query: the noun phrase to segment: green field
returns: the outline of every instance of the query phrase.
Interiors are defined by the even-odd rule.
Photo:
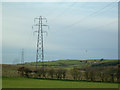
[[[78,81],[67,81],[63,80],[65,81],[59,80],[48,80],[38,79],[22,78],[10,78],[4,77],[2,80],[2,87],[5,88],[118,88],[118,84],[116,83],[106,83],[94,82]]]
[[[54,67],[60,67],[70,69],[76,66],[80,68],[87,67],[85,66],[90,66],[95,64],[97,67],[97,63],[98,65],[102,63],[104,64],[105,62],[105,64],[109,63],[109,65],[111,65],[116,62],[118,62],[118,60],[114,59],[116,60],[112,59],[114,60],[110,59],[107,59],[109,60],[105,59],[102,61],[101,61],[98,59],[94,60],[62,60],[50,61],[45,61],[44,64],[45,66]],[[26,62],[25,65],[31,66],[29,65],[34,66],[36,65],[35,62]],[[43,63],[39,62],[38,61],[38,66],[42,66]],[[87,63],[85,62],[87,61]]]
[[[57,69],[58,68],[65,68],[67,73],[66,78],[68,79],[69,77],[69,80],[55,80],[41,79],[24,78],[23,79],[17,71],[17,69],[23,66],[24,65],[17,65],[2,64],[2,76],[3,78],[2,83],[2,87],[5,88],[118,88],[118,84],[117,83],[97,82],[78,81],[74,81],[72,80],[73,78],[70,72],[71,68],[72,70],[74,66],[76,66],[80,68],[80,69],[85,67],[90,66],[96,69],[97,71],[97,68],[106,67],[106,70],[111,70],[110,66],[111,67],[116,69],[113,70],[116,70],[118,62],[117,60],[105,60],[101,62],[102,61],[96,60],[97,61],[91,60],[87,60],[87,64],[85,60],[57,60],[59,61],[54,61],[44,62],[44,63],[46,66],[46,68],[50,68],[52,67]],[[32,63],[25,63],[24,66],[32,70],[35,70],[35,62],[30,62]],[[40,61],[39,64],[38,68],[39,68],[43,65],[42,64]],[[86,80],[84,76],[84,74],[80,74],[83,75],[82,80]],[[109,81],[110,77],[111,79],[111,76],[107,76],[108,80]],[[50,78],[47,72],[48,77],[46,78]],[[98,81],[101,81],[99,80],[101,79],[97,78]],[[116,76],[115,79],[116,81]],[[81,72],[83,72],[82,70]],[[56,79],[56,77],[54,78]]]

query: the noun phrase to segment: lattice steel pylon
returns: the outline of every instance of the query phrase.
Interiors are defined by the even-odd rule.
[[[21,64],[25,65],[24,64],[24,49],[22,49],[21,54]]]
[[[44,41],[43,43],[44,39],[43,34],[46,32],[44,31],[43,30],[43,26],[45,26],[50,27],[48,25],[44,24],[43,23],[44,19],[45,20],[47,24],[47,19],[41,16],[40,16],[36,18],[34,18],[34,22],[35,24],[33,26],[37,26],[37,31],[33,31],[36,32],[37,32],[37,46],[36,59],[36,69],[37,71],[38,62],[42,61],[43,64],[44,58]],[[34,27],[32,27],[32,28],[33,28]],[[43,65],[44,67],[44,64]]]

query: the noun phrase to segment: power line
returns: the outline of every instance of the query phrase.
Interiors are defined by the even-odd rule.
[[[51,16],[55,13],[53,12],[59,7],[54,7],[53,10],[48,12],[47,15]],[[73,2],[73,3],[67,6],[67,8],[74,5],[75,2]],[[64,7],[64,5],[62,6],[61,4],[60,8],[63,7]],[[50,20],[49,21],[53,20],[55,17]],[[64,13],[65,8],[63,11]],[[59,2],[59,4],[60,4],[60,3]],[[56,15],[56,17],[57,17],[57,16]]]
[[[83,18],[77,21],[72,24],[65,27],[65,28],[69,28],[74,26],[75,25],[79,24],[83,21],[87,20],[90,16],[99,15],[98,13],[104,9],[108,7],[114,3],[116,2],[112,2],[108,4],[102,8],[97,11],[94,12]],[[118,1],[119,0],[117,0],[117,1]]]
[[[111,26],[109,25],[117,23],[116,19],[115,21],[113,21],[109,23],[99,26],[96,26],[96,27],[85,30],[83,31],[86,32],[97,31],[99,29],[103,28],[107,26]],[[83,33],[83,32],[82,31],[82,33]]]
[[[107,23],[107,24],[96,27],[92,28],[91,30],[90,29],[86,31],[91,31],[92,30],[93,31],[99,30],[97,29],[100,28],[98,29],[108,26],[112,24],[114,24],[118,21],[113,21],[109,23]]]
[[[75,4],[77,3],[75,2],[74,2],[68,6],[67,9],[64,9],[62,12],[52,19],[49,21],[53,21],[52,22],[56,20],[56,19],[60,19],[57,17],[61,17],[64,13],[68,12],[66,11],[69,7],[71,7]]]

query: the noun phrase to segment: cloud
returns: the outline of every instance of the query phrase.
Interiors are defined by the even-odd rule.
[[[117,23],[118,19],[117,16],[117,12],[114,7],[112,11],[108,11],[102,15],[94,16],[89,16],[92,12],[83,11],[88,9],[84,7],[79,7],[75,5],[74,7],[79,8],[80,8],[80,11],[77,10],[75,11],[70,10],[66,12],[61,15],[61,14],[67,6],[65,8],[65,4],[61,4],[64,6],[60,8],[59,7],[61,6],[56,6],[59,8],[58,9],[51,7],[53,8],[48,7],[44,8],[49,3],[45,4],[41,3],[34,3],[26,4],[18,3],[14,3],[10,7],[10,3],[4,3],[3,8],[3,19],[2,17],[3,23],[3,41],[4,49],[2,50],[7,50],[4,54],[4,58],[7,61],[5,62],[10,61],[6,58],[5,57],[10,56],[8,57],[13,56],[15,55],[14,59],[14,61],[16,57],[15,53],[17,53],[18,50],[12,54],[5,54],[9,51],[11,51],[6,47],[10,48],[16,48],[18,49],[23,48],[28,49],[27,51],[31,50],[31,49],[35,51],[36,49],[36,45],[37,37],[36,33],[33,37],[33,31],[31,27],[32,27],[34,20],[35,17],[41,15],[46,16],[48,20],[48,25],[50,25],[50,29],[44,28],[43,29],[48,31],[48,36],[44,36],[45,53],[47,53],[47,59],[51,58],[68,58],[66,57],[73,58],[79,58],[80,54],[83,53],[81,50],[90,49],[91,53],[90,52],[89,57],[99,57],[103,57],[101,56],[107,57],[114,58],[116,53],[118,36],[117,37],[118,32]],[[110,57],[107,53],[110,51],[105,49],[108,48],[111,50],[114,49],[114,53],[110,52]],[[33,60],[33,54],[35,54],[35,52],[34,51],[31,55],[28,51],[28,55],[29,53],[31,57],[31,60]],[[98,8],[97,5],[93,7],[97,8],[95,11],[99,9]],[[52,10],[53,9],[54,13],[48,10]],[[55,3],[55,6],[60,5]],[[93,4],[95,3],[89,3],[89,5]],[[27,6],[26,5],[28,6],[24,8],[23,6]],[[102,8],[102,6],[104,5],[100,4]],[[84,20],[80,20],[83,19],[84,17]],[[99,50],[102,49],[102,51]],[[101,53],[104,52],[104,54]],[[29,57],[29,55],[26,56]],[[10,59],[13,60],[13,58]],[[58,16],[60,17],[55,17]],[[79,23],[74,23],[77,22]],[[68,26],[70,27],[65,27]]]

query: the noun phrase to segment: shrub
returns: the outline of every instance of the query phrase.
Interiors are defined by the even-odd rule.
[[[41,67],[38,71],[38,73],[39,77],[44,78],[46,78],[47,74],[47,68],[43,67]]]
[[[55,70],[55,75],[57,79],[65,79],[66,77],[66,69],[60,68],[56,69]]]
[[[55,72],[54,68],[50,68],[48,71],[48,75],[51,76],[49,77],[53,79],[54,77]]]
[[[31,73],[33,71],[29,69],[24,67],[19,67],[18,69],[18,73],[22,74],[20,75],[22,76],[29,77],[29,73]]]
[[[79,71],[80,72],[78,68],[77,67],[73,67],[75,68],[71,69],[71,74],[74,80],[78,80],[79,78],[79,73],[80,75]]]

